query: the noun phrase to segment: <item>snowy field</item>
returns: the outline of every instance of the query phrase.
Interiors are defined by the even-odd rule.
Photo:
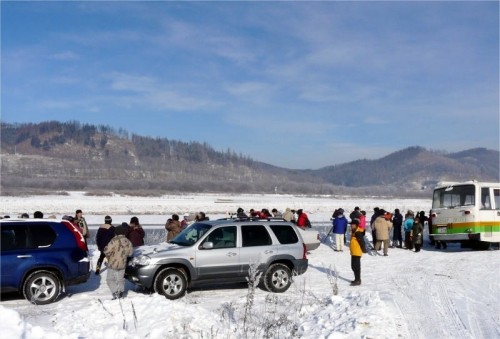
[[[500,281],[499,250],[474,251],[451,244],[445,252],[426,245],[420,253],[399,249],[390,249],[388,257],[365,254],[362,259],[362,285],[357,287],[348,286],[353,279],[349,251],[333,252],[328,238],[319,248],[308,255],[309,267],[306,273],[296,278],[290,289],[282,294],[272,294],[257,288],[253,293],[245,284],[221,286],[192,290],[182,299],[171,301],[159,295],[146,293],[127,281],[126,298],[112,301],[106,282],[106,270],[99,276],[92,275],[87,283],[67,288],[67,293],[51,305],[35,306],[15,295],[3,295],[0,304],[0,338],[288,338],[292,337],[309,338],[500,338]],[[375,205],[390,211],[397,207],[404,213],[407,209],[430,211],[430,200],[410,199],[362,199],[281,195],[183,195],[146,198],[116,196],[110,197],[89,197],[80,192],[72,192],[69,196],[1,197],[0,215],[15,216],[40,210],[47,216],[74,215],[75,209],[82,209],[90,225],[102,224],[104,215],[111,215],[115,224],[127,221],[136,214],[143,224],[163,226],[172,213],[182,214],[203,211],[211,218],[218,218],[241,207],[246,210],[263,208],[283,210],[287,207],[294,209],[303,208],[315,225],[327,225],[334,209],[341,207],[349,213],[356,205],[367,211],[369,218]],[[94,245],[90,247],[94,267],[99,254]],[[323,236],[326,228],[317,226]]]

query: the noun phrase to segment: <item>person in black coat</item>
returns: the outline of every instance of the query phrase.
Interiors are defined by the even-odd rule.
[[[392,247],[402,248],[402,229],[403,217],[399,209],[395,209],[393,217],[393,240]]]
[[[99,252],[100,250],[100,255],[97,262],[97,266],[95,272],[96,275],[99,275],[102,264],[105,257],[104,249],[115,235],[115,229],[112,225],[112,218],[109,216],[105,216],[105,223],[99,227],[96,236],[96,242]]]

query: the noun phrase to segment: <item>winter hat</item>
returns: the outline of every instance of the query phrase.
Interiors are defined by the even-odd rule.
[[[126,222],[123,222],[120,226],[116,227],[115,228],[115,235],[125,235],[127,233],[129,226]]]
[[[68,215],[65,215],[61,218],[64,220],[71,221],[69,222],[74,222],[74,218],[73,217]]]
[[[243,208],[239,207],[237,210],[237,213],[243,213],[244,212]]]
[[[137,217],[135,216],[130,219],[130,224],[134,224],[138,225],[139,223],[139,221]]]
[[[106,216],[105,216],[104,220],[105,224],[111,224],[112,222],[112,218],[108,215]]]
[[[358,218],[362,215],[361,212],[360,212],[357,210],[356,209],[353,213],[355,214],[352,214],[356,217],[354,218]]]

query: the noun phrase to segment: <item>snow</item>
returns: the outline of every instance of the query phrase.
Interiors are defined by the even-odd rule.
[[[113,300],[105,281],[107,270],[98,276],[92,274],[87,283],[68,287],[65,294],[55,303],[43,306],[33,305],[16,295],[3,295],[0,304],[0,338],[7,338],[285,338],[289,337],[318,338],[500,338],[499,250],[475,251],[451,244],[447,250],[437,250],[427,245],[418,253],[402,249],[390,249],[388,257],[367,254],[362,257],[362,286],[352,287],[348,285],[353,278],[348,250],[337,252],[332,251],[330,239],[326,239],[318,249],[309,253],[309,268],[305,274],[297,277],[289,290],[281,294],[268,293],[258,288],[253,291],[245,284],[221,285],[192,290],[182,299],[171,301],[157,294],[148,294],[127,281],[125,299]],[[120,196],[103,197],[87,196],[82,192],[72,192],[67,196],[2,197],[0,214],[15,216],[24,212],[43,211],[45,216],[71,214],[79,207],[90,224],[95,225],[102,223],[104,215],[111,215],[115,224],[137,215],[142,223],[162,228],[167,218],[173,213],[204,211],[213,219],[242,206],[245,210],[267,208],[303,208],[324,236],[333,210],[342,206],[349,213],[356,205],[367,211],[369,218],[375,205],[390,211],[396,208],[429,211],[431,200],[411,199],[394,199],[277,195],[185,195],[144,198]],[[100,252],[91,245],[92,262],[94,267]],[[339,294],[333,293],[336,282]]]

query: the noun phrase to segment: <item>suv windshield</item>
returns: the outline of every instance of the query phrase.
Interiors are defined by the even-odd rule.
[[[169,242],[175,244],[182,246],[190,246],[197,242],[212,226],[207,224],[201,223],[196,223],[191,225],[185,229]]]

